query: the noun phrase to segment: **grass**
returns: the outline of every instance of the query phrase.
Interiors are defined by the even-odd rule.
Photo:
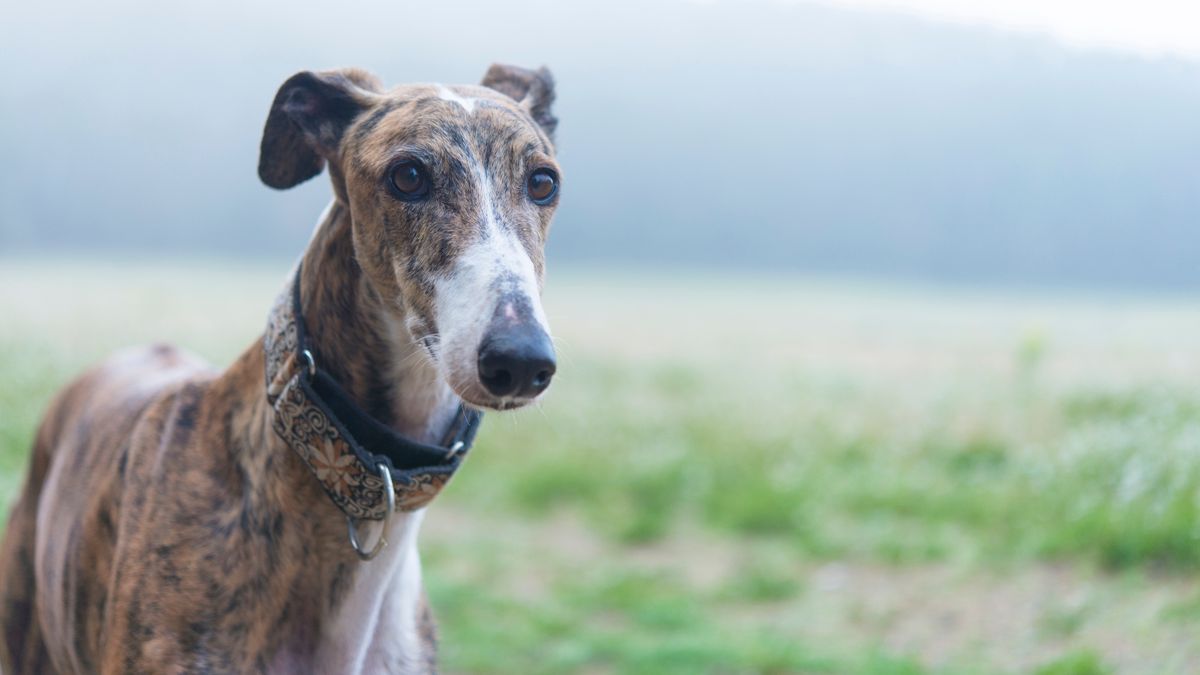
[[[1149,298],[1041,297],[747,279],[658,278],[610,273],[552,275],[546,307],[558,335],[561,372],[542,407],[488,419],[468,465],[431,511],[423,548],[430,592],[442,623],[445,667],[451,672],[1072,673],[1181,672],[1200,668],[1196,578],[1200,558],[1200,305]],[[120,345],[168,338],[225,363],[256,336],[285,270],[207,264],[109,266],[84,262],[0,262],[0,496],[7,503],[20,479],[32,432],[50,394],[83,366]]]
[[[1094,653],[1089,651],[1083,651],[1065,655],[1037,669],[1035,675],[1109,675],[1112,671],[1102,663],[1101,659]]]
[[[546,424],[494,424],[488,443],[504,449],[480,454],[481,469],[463,476],[463,493],[473,500],[489,500],[533,514],[561,507],[578,511],[596,528],[620,540],[637,543],[665,535],[677,518],[693,518],[728,534],[786,538],[804,555],[882,557],[896,563],[965,555],[978,560],[1020,560],[1032,557],[1083,559],[1117,570],[1144,565],[1190,573],[1200,567],[1200,489],[1200,415],[1193,414],[1197,394],[1187,387],[1105,396],[1069,393],[1032,401],[1026,393],[992,381],[989,403],[971,411],[969,399],[943,416],[913,416],[901,401],[882,399],[864,389],[835,390],[839,419],[828,419],[830,388],[805,381],[774,383],[769,390],[706,384],[683,396],[662,377],[680,366],[648,366],[636,374],[577,360],[573,372],[589,384],[548,404]],[[1020,412],[996,420],[992,409]]]

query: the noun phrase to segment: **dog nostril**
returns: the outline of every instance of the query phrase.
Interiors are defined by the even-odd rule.
[[[549,383],[552,377],[552,373],[548,370],[541,370],[536,374],[531,383],[533,387],[540,390],[545,388]]]
[[[481,374],[481,379],[486,388],[490,391],[498,395],[502,395],[509,392],[513,389],[513,377],[510,371],[505,369],[498,369],[489,374]]]

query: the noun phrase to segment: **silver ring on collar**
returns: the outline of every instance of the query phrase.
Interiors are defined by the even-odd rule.
[[[374,546],[368,551],[364,550],[358,539],[357,529],[353,518],[347,515],[348,533],[350,542],[357,555],[364,561],[369,561],[375,558],[382,549],[387,546],[386,533],[391,519],[395,510],[395,492],[391,474],[389,468],[383,463],[379,463],[376,467],[383,482],[387,500],[386,505],[386,511],[381,532]]]
[[[309,349],[304,349],[301,354],[307,362],[308,366],[307,368],[310,376],[315,376],[316,372],[315,358]]]

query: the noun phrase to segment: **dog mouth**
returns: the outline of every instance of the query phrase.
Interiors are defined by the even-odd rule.
[[[461,387],[456,386],[453,381],[449,383],[452,389],[467,406],[477,409],[503,412],[516,410],[527,406],[537,401],[541,396],[527,397],[498,397],[484,392],[482,386],[473,382]]]

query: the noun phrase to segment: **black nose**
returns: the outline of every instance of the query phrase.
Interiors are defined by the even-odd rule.
[[[542,393],[550,383],[556,369],[554,349],[547,334],[538,326],[526,324],[490,336],[479,351],[478,368],[480,379],[487,391],[496,396],[509,396],[532,397]]]

